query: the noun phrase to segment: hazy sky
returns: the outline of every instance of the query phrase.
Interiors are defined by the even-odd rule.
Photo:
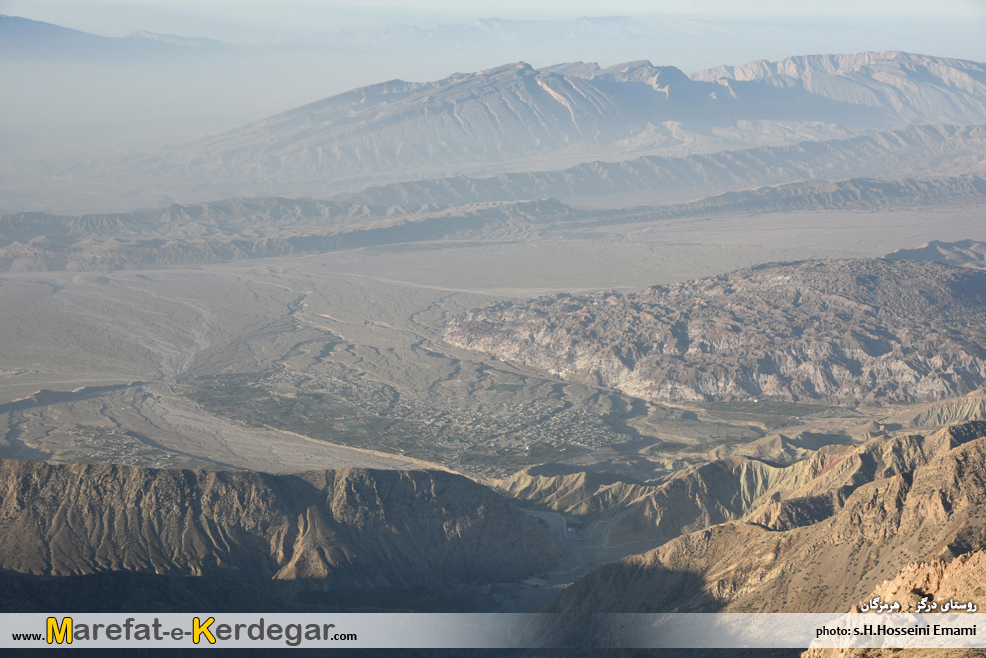
[[[468,1],[458,0],[368,0],[360,3],[349,0],[269,0],[261,3],[238,0],[88,0],[0,0],[0,13],[23,16],[109,36],[123,36],[137,29],[245,41],[273,41],[293,38],[318,30],[396,22],[425,23],[468,20],[483,17],[548,19],[608,15],[674,14],[764,19],[820,17],[831,18],[925,18],[982,21],[986,39],[986,0],[827,0],[823,2],[800,2],[789,0],[643,0],[542,0],[534,3],[529,0]]]
[[[0,149],[4,134],[50,140],[60,149],[69,142],[134,150],[148,145],[182,143],[360,86],[391,79],[435,80],[456,72],[475,71],[522,59],[537,67],[580,59],[607,65],[644,58],[690,72],[713,66],[802,54],[894,50],[986,61],[986,0],[827,0],[819,3],[790,0],[416,0],[266,0],[0,0],[0,14],[22,16],[105,36],[122,37],[139,30],[252,45],[291,44],[290,48],[250,49],[216,60],[180,59],[166,66],[160,62],[34,62],[0,61],[0,74],[6,94],[0,94]],[[591,30],[567,25],[514,24],[498,37],[496,25],[478,42],[457,40],[456,29],[442,29],[432,42],[426,30],[357,30],[340,34],[337,29],[400,24],[430,28],[451,24],[474,24],[480,18],[555,20],[604,16],[652,17],[618,22],[623,26],[609,30],[610,21],[596,21]],[[664,17],[688,17],[700,20],[668,20]]]

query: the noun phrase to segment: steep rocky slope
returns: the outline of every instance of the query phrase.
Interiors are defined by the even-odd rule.
[[[581,615],[590,611],[802,611],[843,612],[913,562],[937,559],[948,561],[986,546],[986,523],[983,510],[986,492],[986,424],[972,423],[954,427],[954,444],[916,468],[874,480],[856,488],[836,514],[818,522],[786,530],[774,530],[750,523],[727,523],[682,536],[650,552],[602,567],[568,589],[549,608]]]
[[[629,294],[558,295],[521,302],[503,302],[472,311],[450,323],[444,335],[448,343],[536,367],[569,380],[602,384],[648,400],[815,399],[846,402],[931,400],[965,394],[986,383],[986,274],[924,262],[858,259],[841,261],[813,261],[759,266],[725,275]]]
[[[276,476],[258,473],[154,470],[103,464],[54,466],[38,462],[4,460],[0,462],[0,536],[0,568],[26,574],[64,576],[116,571],[232,578],[256,585],[272,580],[291,580],[318,589],[443,586],[523,577],[554,566],[563,555],[562,547],[536,522],[487,489],[460,476],[441,472],[348,469]]]
[[[665,481],[653,483],[632,482],[614,475],[582,472],[552,475],[559,467],[552,465],[533,467],[515,475],[503,483],[502,488],[508,495],[527,503],[600,522],[598,532],[593,533],[597,545],[605,547],[644,541],[657,542],[666,541],[685,533],[743,517],[763,495],[796,474],[789,470],[755,460],[738,458],[714,461],[677,472]]]
[[[954,599],[961,603],[981,601],[986,589],[986,554],[981,549],[961,556],[949,562],[937,559],[907,565],[895,576],[876,587],[868,598],[879,597],[882,601],[893,602],[900,602],[903,611],[916,611],[918,602],[926,595],[930,601],[942,603]]]

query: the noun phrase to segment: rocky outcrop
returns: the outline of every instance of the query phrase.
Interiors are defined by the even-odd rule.
[[[787,530],[771,530],[759,525],[736,522],[723,524],[685,535],[643,555],[630,557],[600,569],[573,585],[551,605],[550,609],[578,614],[589,611],[646,612],[652,611],[811,612],[845,611],[914,562],[933,560],[950,561],[986,547],[986,527],[980,514],[986,499],[986,429],[981,422],[957,426],[949,433],[929,438],[929,443],[938,443],[937,454],[912,470],[895,472],[859,486],[847,496],[843,507],[825,520]]]
[[[886,422],[900,425],[904,427],[938,427],[969,420],[986,420],[986,397],[978,391],[963,397],[944,400],[908,408],[888,418]]]
[[[659,286],[634,294],[603,293],[579,296],[563,294],[521,302],[502,302],[472,311],[450,323],[444,335],[449,343],[542,369],[566,379],[612,387],[634,396],[653,401],[748,400],[752,399],[911,402],[964,395],[986,383],[986,273],[921,262],[860,259],[771,264],[672,286]]]
[[[508,580],[547,570],[560,560],[564,550],[538,523],[489,490],[461,476],[437,471],[387,471],[349,469],[278,476],[259,473],[148,469],[102,464],[53,465],[37,462],[2,460],[0,466],[0,568],[25,574],[64,576],[119,571],[174,575],[202,575],[231,578],[255,584],[273,580],[303,581],[307,586],[325,589],[429,586]]]
[[[880,584],[865,600],[870,601],[874,596],[887,603],[899,602],[904,612],[914,612],[919,601],[926,597],[928,601],[945,602],[954,599],[963,604],[971,601],[981,608],[986,602],[986,553],[978,550],[958,557],[950,562],[938,559],[906,565],[895,577]],[[901,654],[898,649],[810,649],[802,654],[802,658],[882,658]],[[986,651],[979,649],[911,649],[905,655],[923,658],[972,658],[986,655]],[[853,612],[859,612],[859,605],[853,607]]]

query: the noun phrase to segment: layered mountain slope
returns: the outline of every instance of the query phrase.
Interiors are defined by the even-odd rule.
[[[579,472],[557,475],[550,474],[559,467],[549,465],[533,467],[515,475],[502,484],[502,489],[509,495],[525,502],[602,522],[596,536],[598,546],[606,547],[641,541],[661,542],[695,530],[743,517],[764,493],[778,487],[783,488],[785,479],[796,478],[797,473],[752,459],[725,459],[682,470],[664,482],[647,484],[625,480],[613,475]],[[786,485],[794,486],[796,479]]]
[[[886,419],[887,423],[899,424],[903,427],[931,427],[942,426],[967,420],[986,420],[986,397],[979,391],[960,398],[946,400],[908,408]]]
[[[986,424],[978,421],[950,426],[928,435],[900,435],[873,439],[856,448],[841,446],[822,449],[809,458],[789,467],[798,476],[787,478],[794,486],[776,488],[754,505],[745,520],[775,530],[787,530],[816,523],[836,513],[844,507],[849,496],[864,484],[910,472],[931,462],[960,445],[986,435]]]
[[[710,190],[735,190],[807,180],[838,180],[851,177],[896,178],[909,175],[918,176],[964,174],[982,166],[982,154],[986,146],[986,126],[916,126],[857,137],[822,141],[801,141],[791,146],[772,146],[679,157],[648,156],[619,162],[589,162],[562,170],[504,174],[487,178],[455,177],[395,183],[337,197],[340,201],[380,205],[425,204],[455,204],[480,201],[504,201],[551,197],[568,201],[596,197],[631,197],[637,200],[679,198],[684,194],[706,197]]]
[[[647,553],[599,569],[566,590],[551,606],[552,610],[585,614],[600,611],[804,611],[833,612],[846,611],[880,584],[917,560],[950,559],[982,548],[986,542],[986,521],[982,512],[986,496],[986,426],[980,423],[961,426],[956,431],[967,439],[912,470],[869,482],[855,489],[837,513],[817,523],[782,531],[744,523],[728,523],[685,535]]]
[[[350,469],[281,476],[242,472],[165,471],[102,464],[54,466],[38,462],[4,460],[0,462],[0,533],[5,538],[0,550],[0,568],[27,574],[76,575],[112,571],[232,577],[257,584],[271,579],[300,581],[324,589],[380,587],[441,586],[453,582],[479,582],[523,577],[554,566],[564,554],[560,545],[535,521],[486,488],[460,476],[442,472],[408,472]]]
[[[872,107],[893,112],[902,118],[915,122],[938,121],[934,117],[948,116],[963,122],[979,122],[984,110],[983,93],[986,88],[986,65],[964,60],[932,57],[901,52],[865,53],[856,54],[797,56],[774,62],[762,60],[739,66],[721,66],[692,75],[692,79],[719,83],[731,88],[752,82],[772,85],[784,89],[798,87],[809,93],[835,101]]]
[[[738,81],[717,77],[713,81],[693,80],[673,66],[653,66],[649,61],[631,62],[596,71],[584,66],[559,66],[538,70],[523,62],[423,83],[395,80],[347,92],[176,150],[166,158],[170,164],[223,177],[253,176],[266,180],[317,174],[336,177],[361,173],[519,161],[541,156],[586,159],[586,155],[613,156],[673,147],[708,150],[746,144],[764,143],[764,135],[779,134],[771,143],[796,142],[799,131],[818,139],[845,134],[843,127],[898,128],[916,121],[957,123],[986,122],[986,67],[972,62],[889,53],[884,55],[862,54],[871,67],[836,68],[811,84],[783,84],[772,78]],[[898,97],[905,93],[918,96],[915,107],[902,104]],[[900,59],[910,57],[924,65],[900,66]],[[896,71],[895,84],[887,83],[886,69]],[[883,88],[897,90],[892,97]]]
[[[911,260],[930,261],[944,263],[949,265],[979,269],[986,269],[986,242],[967,240],[952,242],[944,242],[936,240],[926,243],[914,249],[898,249],[885,257],[892,260]]]
[[[815,399],[846,402],[931,400],[965,394],[986,383],[986,273],[923,262],[859,259],[762,265],[729,274],[670,286],[659,286],[634,294],[601,293],[579,296],[562,294],[523,302],[502,302],[471,311],[450,323],[444,335],[449,343],[542,369],[569,380],[605,385],[648,400],[739,400],[763,398],[786,400]]]
[[[582,214],[553,200],[498,204],[475,204],[453,208],[426,206],[415,208],[397,206],[389,207],[275,198],[271,199],[238,199],[183,206],[175,204],[159,209],[75,217],[25,213],[0,216],[0,271],[103,271],[119,269],[143,269],[275,256],[292,256],[387,244],[470,236],[483,231],[486,235],[522,230],[536,223],[564,220]]]

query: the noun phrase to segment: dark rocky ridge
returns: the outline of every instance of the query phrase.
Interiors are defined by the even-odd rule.
[[[120,571],[177,576],[203,576],[236,580],[256,588],[272,581],[294,581],[299,588],[324,590],[424,587],[442,588],[526,577],[554,566],[563,556],[563,548],[537,522],[488,489],[461,476],[439,471],[390,471],[347,469],[280,476],[258,473],[147,469],[104,464],[51,465],[39,462],[1,460],[0,465],[0,568],[24,574],[70,576]]]
[[[804,181],[724,193],[679,205],[596,210],[574,208],[553,199],[482,203],[448,207],[432,204],[387,206],[287,198],[234,199],[113,214],[92,214],[75,217],[35,213],[18,213],[0,216],[0,271],[105,271],[125,269],[150,269],[257,258],[300,255],[444,239],[516,239],[522,233],[545,234],[595,228],[600,225],[659,221],[673,218],[800,211],[885,210],[907,207],[980,204],[986,201],[986,179],[974,174],[929,179]],[[960,255],[929,257],[927,251],[918,259],[950,262]],[[962,259],[977,255],[973,248],[962,251]]]
[[[986,384],[986,273],[923,262],[856,259],[762,265],[720,276],[629,294],[559,295],[515,303],[503,302],[475,310],[449,324],[444,337],[449,343],[542,369],[569,380],[602,384],[648,400],[736,400],[753,399],[906,402],[962,395]]]

